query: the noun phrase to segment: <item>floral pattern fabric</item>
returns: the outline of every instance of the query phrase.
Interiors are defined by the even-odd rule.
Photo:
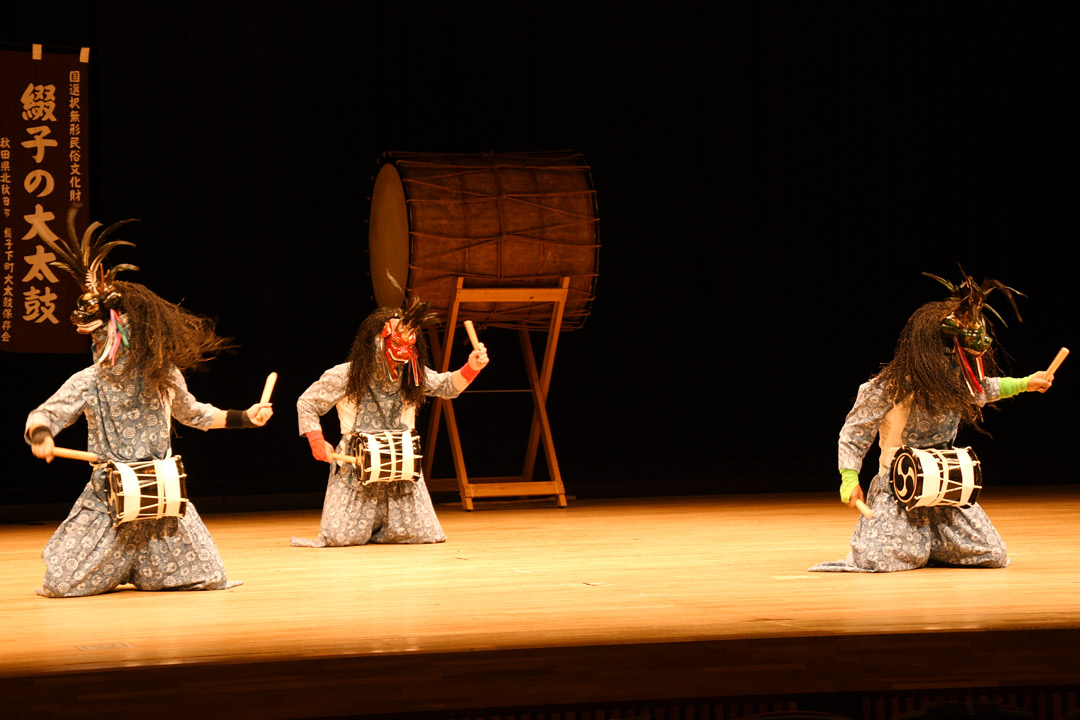
[[[862,572],[891,572],[920,568],[932,562],[956,566],[1003,567],[1009,564],[1005,544],[985,513],[977,503],[968,508],[942,506],[908,509],[895,497],[890,475],[891,459],[897,448],[882,446],[878,470],[870,484],[866,503],[873,511],[872,519],[860,515],[850,541],[851,551],[844,559],[812,566],[809,571]],[[864,459],[892,406],[880,384],[871,381],[861,386],[855,403],[840,433],[838,459],[838,469],[861,470]],[[934,415],[912,409],[900,435],[901,444],[917,448],[950,447],[956,438],[960,418],[953,414]],[[976,399],[979,405],[999,399],[999,378],[987,378],[984,384],[985,393]]]
[[[67,597],[100,594],[127,582],[142,590],[169,590],[221,589],[230,586],[219,552],[193,504],[189,502],[185,517],[137,520],[114,527],[108,513],[106,468],[98,465],[69,514],[49,540],[41,554],[47,569],[40,594],[51,597]],[[147,394],[139,379],[125,376],[122,362],[111,368],[93,366],[71,376],[56,393],[29,415],[25,429],[44,425],[54,437],[83,415],[88,426],[88,450],[107,460],[128,463],[165,458],[171,454],[171,418],[198,429],[208,429],[219,409],[194,399],[179,372],[174,370],[175,391],[159,396]]]
[[[446,537],[439,523],[424,480],[360,484],[355,467],[347,463],[334,462],[331,466],[317,539],[292,538],[293,546],[316,547],[359,545],[369,543],[433,543],[445,541]],[[400,395],[400,382],[377,378],[369,386],[359,407],[344,398],[350,364],[344,363],[329,369],[299,397],[297,404],[300,435],[321,429],[319,418],[333,408],[337,409],[342,437],[335,451],[346,455],[349,438],[356,433],[374,433],[392,430],[413,430],[416,410],[403,407]],[[427,395],[451,399],[459,394],[452,381],[450,373],[439,373],[424,367]]]

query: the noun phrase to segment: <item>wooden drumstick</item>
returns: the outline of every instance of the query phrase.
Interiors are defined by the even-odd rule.
[[[464,320],[464,326],[474,350],[480,350],[479,341],[473,324],[471,320]]]
[[[53,455],[56,457],[78,460],[83,460],[92,463],[97,463],[102,462],[98,455],[90,452],[71,449],[60,447],[53,447]]]
[[[874,514],[872,509],[867,506],[863,500],[856,500],[856,506],[861,513],[868,519],[872,519]]]
[[[266,380],[260,401],[263,404],[269,403],[277,378],[277,372],[271,372],[268,376]]]
[[[1069,350],[1063,346],[1058,352],[1050,365],[1046,371],[1046,375],[1053,375],[1069,354]]]
[[[334,452],[336,453],[331,453],[331,458],[338,461],[350,463],[355,464],[359,463],[358,457],[350,456],[338,453]]]

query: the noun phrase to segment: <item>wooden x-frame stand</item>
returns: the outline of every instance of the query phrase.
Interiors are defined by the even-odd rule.
[[[460,304],[481,302],[552,303],[553,309],[542,366],[538,371],[528,330],[518,329],[534,404],[533,416],[522,475],[514,477],[492,477],[468,479],[452,402],[447,399],[436,399],[432,409],[423,461],[425,478],[430,478],[441,414],[445,413],[458,486],[464,510],[472,510],[474,498],[554,496],[559,507],[567,506],[565,492],[558,465],[546,409],[546,400],[551,378],[555,353],[569,288],[569,277],[563,277],[558,288],[463,288],[463,278],[458,277],[442,342],[433,330],[430,334],[430,342],[441,373],[449,369],[450,356]],[[542,444],[551,479],[547,481],[532,481],[538,448]],[[428,479],[429,488],[439,489],[440,481]]]

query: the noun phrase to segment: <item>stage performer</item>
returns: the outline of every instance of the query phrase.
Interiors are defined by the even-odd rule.
[[[24,434],[35,456],[51,462],[55,456],[54,438],[82,414],[87,422],[89,451],[101,459],[71,511],[42,550],[47,569],[40,594],[50,597],[86,596],[108,592],[127,582],[142,590],[215,590],[241,584],[228,581],[220,554],[193,504],[188,502],[185,516],[134,520],[113,525],[108,509],[107,461],[130,463],[171,456],[171,418],[197,429],[264,426],[273,413],[270,403],[256,403],[245,411],[223,410],[197,401],[188,390],[182,372],[197,368],[229,343],[215,333],[213,322],[165,301],[142,285],[114,280],[118,271],[138,269],[125,264],[106,271],[102,262],[111,249],[129,242],[109,239],[114,231],[131,220],[119,222],[100,232],[100,223],[91,224],[79,242],[74,232],[75,207],[68,215],[70,242],[46,240],[59,259],[51,263],[73,274],[84,290],[71,317],[79,332],[91,335],[94,364],[70,377],[52,396],[28,415]]]
[[[347,362],[329,369],[298,398],[299,433],[307,438],[314,459],[331,464],[318,539],[291,538],[293,546],[316,547],[362,545],[368,543],[438,543],[446,540],[422,476],[412,479],[365,482],[356,463],[337,460],[332,455],[357,457],[366,434],[402,438],[396,453],[409,452],[409,436],[413,435],[416,413],[427,397],[453,398],[459,395],[489,362],[485,345],[478,343],[461,369],[441,374],[427,367],[427,345],[421,329],[438,322],[436,315],[427,313],[427,305],[414,297],[407,309],[378,308],[363,321],[354,340]],[[323,436],[319,418],[336,406],[342,436],[336,450]]]
[[[819,564],[812,571],[887,572],[916,569],[931,563],[975,567],[1004,567],[1009,564],[1005,544],[978,503],[966,508],[941,505],[909,509],[896,498],[891,477],[891,463],[899,447],[951,449],[961,424],[979,425],[983,405],[1026,392],[1045,392],[1052,384],[1054,374],[1040,371],[1024,378],[998,377],[991,344],[990,327],[982,311],[987,309],[1004,322],[984,300],[994,288],[1005,294],[1020,319],[1013,295],[1022,294],[992,279],[978,285],[960,269],[964,279],[958,286],[927,273],[953,291],[950,300],[925,304],[909,318],[900,336],[893,360],[861,387],[839,436],[840,500],[853,507],[863,500],[873,513],[862,513],[851,538],[851,551],[844,560]],[[857,476],[876,434],[879,440],[880,460],[865,498]]]

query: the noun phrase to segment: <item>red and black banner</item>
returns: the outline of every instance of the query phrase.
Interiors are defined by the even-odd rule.
[[[39,238],[67,237],[66,222],[68,209],[72,203],[88,201],[88,49],[73,53],[44,52],[37,44],[25,52],[0,50],[0,239],[3,260],[0,350],[15,352],[86,352],[87,341],[76,333],[68,319],[80,289],[70,274],[48,264],[56,257]]]

